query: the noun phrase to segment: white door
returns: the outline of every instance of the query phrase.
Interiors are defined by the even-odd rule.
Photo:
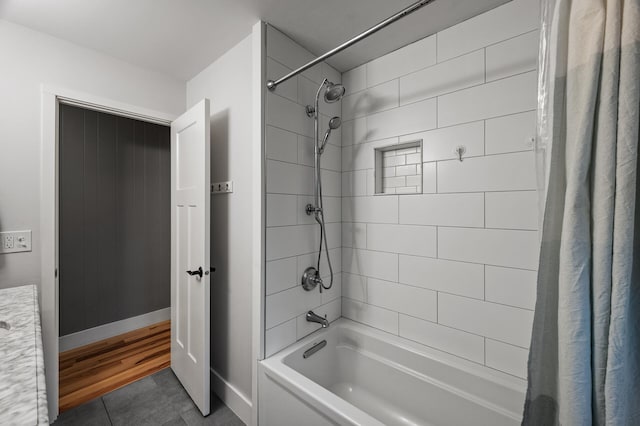
[[[209,99],[204,99],[173,122],[171,126],[171,317],[171,367],[182,384],[203,415],[209,414],[210,407],[210,257],[210,130]]]

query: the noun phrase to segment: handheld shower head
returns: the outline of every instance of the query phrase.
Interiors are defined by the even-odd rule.
[[[338,129],[341,125],[341,118],[337,116],[335,116],[329,120],[329,126],[326,132],[322,143],[320,147],[319,148],[319,153],[322,154],[329,137],[332,130]]]

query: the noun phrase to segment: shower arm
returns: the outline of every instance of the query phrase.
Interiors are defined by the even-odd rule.
[[[282,77],[276,80],[271,80],[267,81],[267,88],[272,92],[280,84],[301,73],[310,68],[342,51],[402,18],[437,0],[420,0],[382,21],[358,35],[302,66]]]

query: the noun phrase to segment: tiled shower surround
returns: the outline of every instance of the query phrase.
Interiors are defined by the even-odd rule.
[[[267,356],[311,331],[301,314],[317,306],[332,319],[340,315],[402,337],[518,377],[526,378],[526,363],[533,315],[538,248],[536,183],[532,142],[535,132],[538,1],[516,0],[344,73],[341,78],[348,92],[342,103],[341,154],[325,154],[323,165],[329,169],[342,165],[341,189],[333,187],[341,181],[332,170],[325,171],[329,239],[334,263],[342,273],[334,293],[303,294],[297,282],[306,264],[303,254],[315,251],[317,229],[302,212],[307,188],[312,188],[311,174],[299,151],[312,124],[304,120],[304,109],[294,106],[295,95],[289,93],[290,102],[283,106],[284,95],[268,95],[267,122],[276,127],[292,130],[298,135],[276,134],[281,130],[267,128],[268,155],[289,156],[288,160],[267,159],[267,344]],[[375,148],[423,140],[422,194],[375,195]],[[459,145],[466,149],[461,162],[455,150]],[[342,296],[341,308],[334,298],[339,291]],[[336,239],[342,237],[341,260]],[[283,192],[299,194],[286,199]],[[341,215],[332,210],[341,204]]]
[[[266,160],[266,275],[266,356],[270,355],[317,329],[317,324],[307,323],[303,315],[311,309],[333,321],[341,316],[341,151],[340,130],[332,132],[322,158],[322,174],[325,216],[330,252],[334,274],[334,283],[331,290],[307,292],[300,287],[300,278],[305,268],[316,265],[319,242],[319,227],[312,216],[306,216],[305,205],[313,203],[314,183],[313,119],[306,116],[305,105],[314,105],[316,92],[324,77],[338,84],[341,79],[340,73],[326,64],[320,64],[278,87],[274,93],[267,93],[265,142]],[[267,79],[275,79],[314,58],[312,54],[269,25],[267,29]],[[341,103],[327,104],[321,101],[320,110],[321,115],[320,126],[323,136],[331,116],[341,116]],[[331,280],[324,254],[320,269],[326,284]]]

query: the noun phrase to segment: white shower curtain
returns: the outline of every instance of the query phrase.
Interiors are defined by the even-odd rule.
[[[537,300],[529,361],[528,388],[523,425],[640,425],[640,200],[638,164],[640,116],[640,0],[543,0],[538,150],[539,188],[544,200]]]

